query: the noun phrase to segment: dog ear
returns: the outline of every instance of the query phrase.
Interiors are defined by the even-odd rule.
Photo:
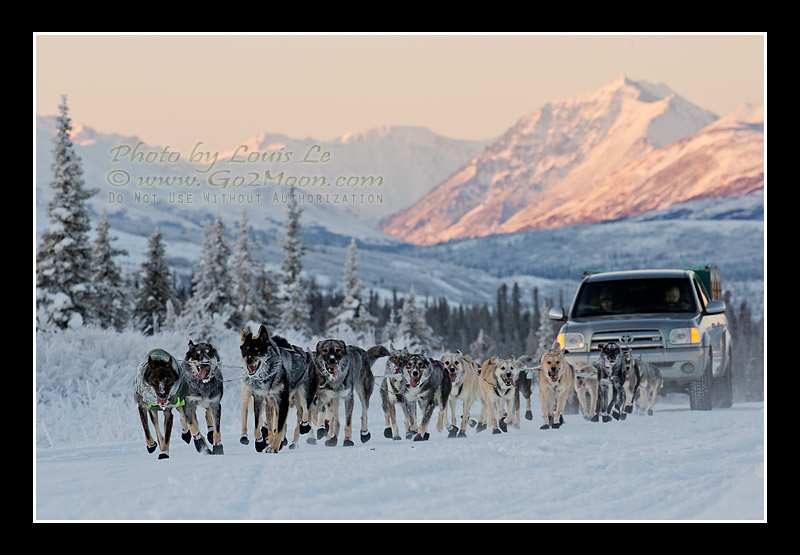
[[[425,350],[424,348],[418,353],[422,356],[425,356]]]
[[[460,350],[456,350],[456,354],[460,356],[462,356],[462,354]]]
[[[193,347],[195,346],[192,340],[191,339],[188,341],[188,345],[189,347]]]
[[[265,325],[263,323],[259,328],[257,336],[259,339],[268,340],[269,338],[269,334]]]
[[[319,353],[320,347],[322,345],[323,341],[319,341],[316,346],[315,351]]]
[[[599,350],[603,350],[606,344],[604,343],[599,343],[597,346]]]
[[[241,339],[242,342],[244,342],[246,338],[251,337],[252,337],[252,332],[247,328],[242,328]]]
[[[562,354],[568,354],[569,352],[569,351],[565,349],[566,350],[563,350]]]

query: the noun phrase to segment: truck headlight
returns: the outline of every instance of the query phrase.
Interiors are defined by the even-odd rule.
[[[699,330],[696,328],[676,328],[671,331],[669,337],[669,342],[674,345],[695,344],[700,343]]]
[[[572,352],[580,352],[586,350],[586,345],[584,335],[580,333],[567,333],[557,335],[557,342],[562,349]]]

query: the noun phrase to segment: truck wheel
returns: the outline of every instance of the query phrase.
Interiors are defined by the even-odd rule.
[[[691,410],[712,410],[713,380],[711,369],[711,356],[709,352],[709,356],[706,362],[702,377],[689,383],[688,394],[689,392],[690,406]]]
[[[732,405],[732,362],[729,357],[727,366],[724,375],[719,378],[714,380],[714,408],[730,408]]]

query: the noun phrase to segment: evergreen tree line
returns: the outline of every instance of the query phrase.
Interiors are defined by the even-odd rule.
[[[284,256],[279,273],[269,272],[264,261],[256,258],[252,231],[243,212],[232,249],[228,244],[226,228],[219,215],[204,228],[201,253],[188,292],[168,267],[162,234],[157,227],[149,240],[146,259],[138,273],[127,279],[114,259],[128,254],[114,246],[105,214],[99,220],[93,245],[88,238],[90,227],[86,200],[98,191],[85,189],[80,162],[69,136],[71,126],[65,96],[60,106],[59,129],[55,139],[54,196],[47,208],[51,226],[44,232],[37,254],[37,326],[42,327],[76,327],[87,324],[120,330],[132,328],[151,335],[162,329],[183,330],[195,339],[212,341],[221,334],[240,331],[243,326],[265,324],[270,329],[298,338],[335,337],[364,347],[377,343],[436,352],[460,350],[481,361],[492,356],[508,357],[526,354],[537,358],[552,344],[560,324],[548,319],[547,312],[555,300],[542,298],[536,288],[526,300],[518,284],[499,286],[494,304],[452,305],[444,298],[418,300],[413,289],[401,299],[394,289],[391,300],[383,300],[373,291],[365,292],[358,273],[358,248],[353,239],[348,249],[340,287],[321,289],[313,279],[303,278],[302,258],[305,252],[300,221],[302,210],[291,192],[281,244]],[[763,399],[764,319],[755,319],[746,301],[734,308],[727,294],[728,315],[734,346],[734,394],[738,400]],[[562,294],[557,304],[564,305]]]

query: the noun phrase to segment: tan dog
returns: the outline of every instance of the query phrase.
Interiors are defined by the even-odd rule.
[[[594,413],[596,406],[598,389],[597,370],[592,366],[586,363],[578,363],[574,368],[574,389],[578,399],[582,413],[585,419],[589,420]]]
[[[450,415],[447,419],[448,438],[457,437],[466,437],[465,429],[469,420],[470,409],[472,405],[479,397],[478,374],[478,366],[470,356],[462,354],[458,349],[455,354],[451,353],[444,354],[441,359],[452,385],[448,401],[450,409]],[[458,400],[462,401],[462,414],[460,429],[456,425],[456,405]]]
[[[479,428],[487,422],[492,426],[493,434],[500,434],[501,430],[507,433],[507,424],[502,412],[506,411],[510,421],[513,421],[515,383],[519,373],[523,369],[523,364],[512,357],[503,361],[493,357],[483,363],[478,382],[482,403],[481,416],[478,423]]]
[[[572,368],[564,357],[565,352],[559,346],[543,354],[541,360],[539,382],[542,404],[543,424],[539,429],[559,428],[563,422],[562,414],[567,399],[573,391],[573,375]]]

